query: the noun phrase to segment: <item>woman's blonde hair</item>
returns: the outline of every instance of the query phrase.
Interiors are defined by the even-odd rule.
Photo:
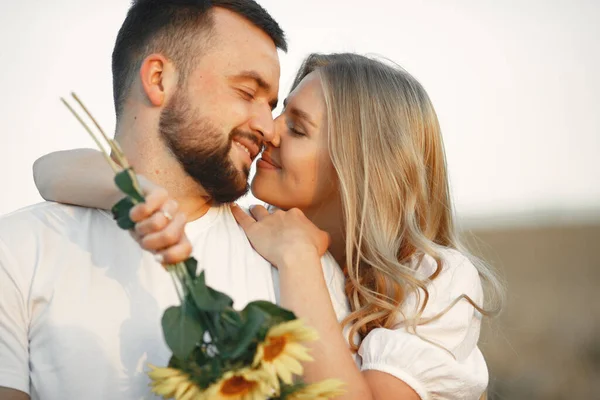
[[[427,320],[420,318],[429,298],[427,282],[436,278],[442,270],[441,248],[455,249],[472,258],[486,289],[487,305],[477,304],[467,296],[458,297],[453,304],[464,298],[486,316],[499,311],[503,292],[500,282],[489,267],[470,256],[460,243],[455,228],[443,143],[437,116],[425,90],[410,74],[396,66],[355,54],[312,54],[305,60],[294,81],[293,89],[313,70],[320,76],[327,108],[329,149],[333,166],[337,172],[345,225],[345,254],[347,282],[346,290],[352,311],[344,323],[350,323],[350,339],[358,333],[363,336],[376,327],[390,328],[397,323],[400,307],[409,294],[415,293],[419,307],[414,316],[405,320],[406,325],[416,331],[416,326],[428,322],[442,315]],[[427,254],[437,261],[437,270],[427,279],[418,279],[415,273],[415,260],[421,260]],[[354,351],[359,345],[351,340]]]

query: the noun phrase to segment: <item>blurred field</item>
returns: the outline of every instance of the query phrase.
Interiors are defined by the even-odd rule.
[[[533,227],[486,229],[478,228],[464,233],[473,251],[497,267],[506,280],[508,288],[508,302],[502,315],[495,321],[485,326],[482,336],[482,348],[491,371],[490,400],[510,399],[547,400],[600,399],[600,269],[597,253],[600,248],[600,221],[574,225],[557,224]]]

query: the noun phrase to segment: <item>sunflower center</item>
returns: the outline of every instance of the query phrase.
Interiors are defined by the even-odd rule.
[[[235,376],[226,380],[223,384],[220,391],[224,395],[241,395],[246,394],[252,391],[257,383],[248,381],[240,376]]]
[[[269,362],[278,357],[283,351],[286,345],[287,341],[285,336],[278,336],[269,338],[269,343],[264,348],[264,360]]]

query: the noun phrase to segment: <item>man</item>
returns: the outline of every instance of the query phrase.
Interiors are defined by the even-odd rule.
[[[113,55],[114,96],[117,115],[116,137],[136,171],[166,188],[189,218],[187,233],[210,285],[233,296],[237,308],[255,299],[275,300],[270,264],[254,252],[227,207],[214,205],[234,200],[246,192],[249,167],[265,141],[275,140],[271,111],[276,106],[280,71],[277,49],[287,50],[283,32],[269,14],[252,0],[136,0],[131,8],[117,38]],[[178,301],[170,278],[149,253],[144,252],[104,211],[44,202],[0,218],[0,399],[128,399],[151,398],[145,372],[147,363],[166,365],[170,354],[163,340],[159,322],[164,309]]]

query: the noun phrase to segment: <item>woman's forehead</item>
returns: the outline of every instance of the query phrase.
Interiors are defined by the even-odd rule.
[[[317,106],[324,106],[324,95],[322,87],[320,75],[315,71],[308,74],[288,96],[284,101],[284,106],[286,106],[290,103],[301,103],[307,106],[314,104]]]

